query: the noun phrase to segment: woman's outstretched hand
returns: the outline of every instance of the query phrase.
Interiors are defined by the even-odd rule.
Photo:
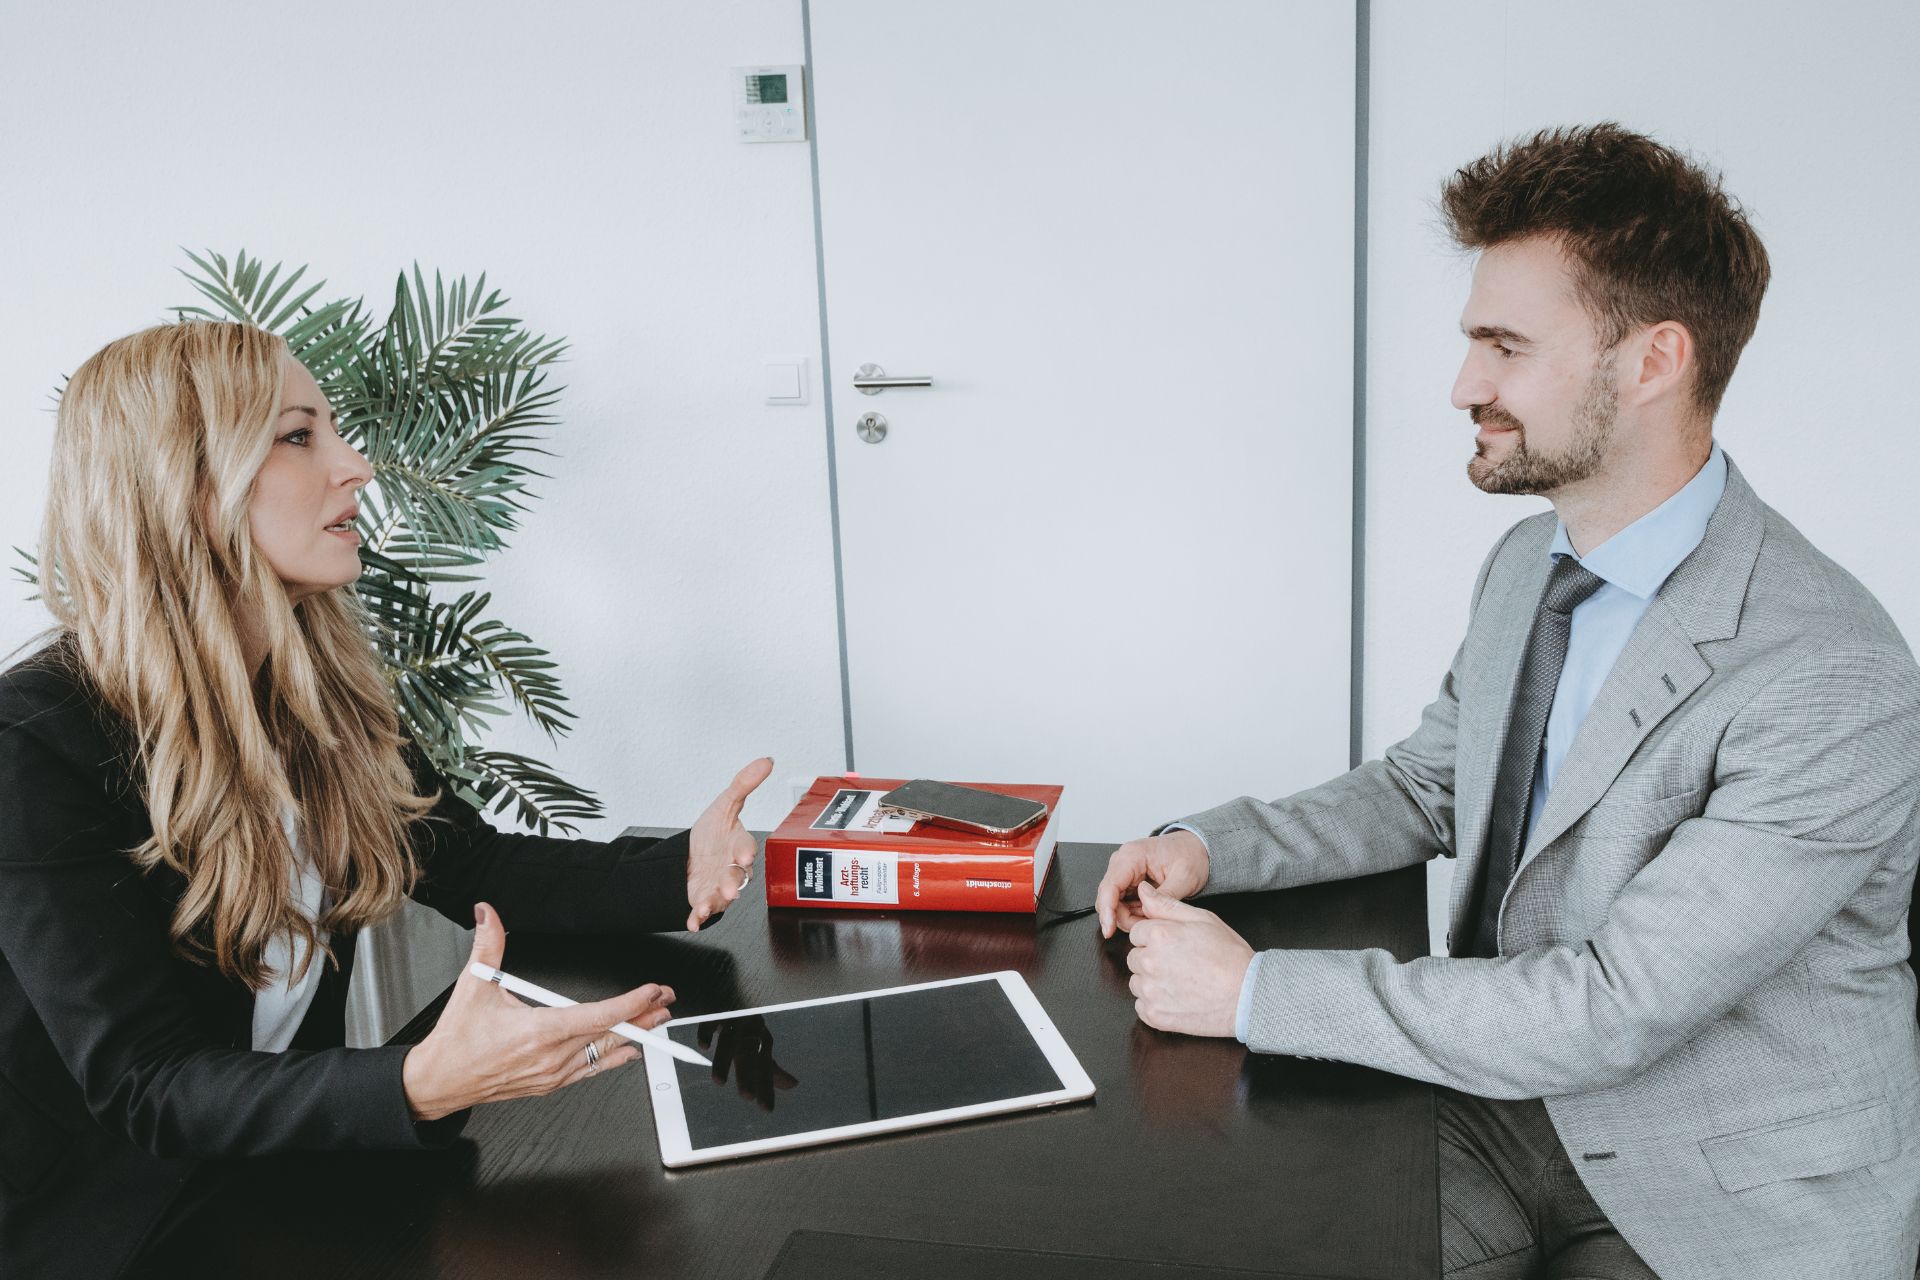
[[[674,995],[670,988],[651,983],[607,1000],[554,1009],[527,1006],[506,991],[463,970],[433,1032],[408,1052],[403,1064],[403,1085],[413,1118],[432,1121],[475,1104],[549,1093],[597,1072],[619,1067],[639,1056],[639,1047],[607,1029],[624,1020],[648,1029],[666,1020]],[[497,914],[485,903],[476,905],[474,943],[469,962],[499,967],[504,955],[505,932]],[[596,1045],[597,1062],[589,1063],[587,1044]]]
[[[744,801],[770,775],[774,761],[764,757],[745,766],[691,827],[688,872],[689,931],[697,931],[709,917],[719,912],[738,897],[746,881],[741,869],[750,874],[757,852],[756,842],[739,821]]]

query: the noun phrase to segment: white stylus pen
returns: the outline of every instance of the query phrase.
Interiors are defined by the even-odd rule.
[[[471,965],[469,972],[481,980],[491,982],[520,997],[548,1007],[568,1007],[576,1005],[577,1001],[548,990],[485,964],[476,962]],[[696,1065],[712,1066],[710,1059],[658,1032],[645,1029],[624,1021],[607,1029],[644,1046],[655,1048],[683,1061]]]

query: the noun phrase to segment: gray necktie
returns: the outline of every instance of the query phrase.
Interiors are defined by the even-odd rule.
[[[1501,904],[1517,866],[1530,816],[1533,790],[1546,727],[1568,647],[1572,611],[1606,583],[1568,555],[1556,558],[1537,609],[1496,779],[1487,845],[1470,917],[1472,924],[1466,948],[1455,948],[1455,955],[1490,957],[1498,955],[1498,926]]]

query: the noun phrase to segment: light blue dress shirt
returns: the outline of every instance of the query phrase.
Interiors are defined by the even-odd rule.
[[[1550,558],[1573,554],[1583,567],[1605,580],[1605,584],[1573,610],[1567,653],[1551,707],[1529,812],[1528,831],[1539,819],[1556,778],[1586,716],[1624,647],[1666,579],[1703,539],[1706,527],[1725,490],[1728,464],[1716,442],[1700,471],[1669,499],[1586,554],[1577,557],[1563,523],[1559,525],[1549,551]],[[1239,997],[1234,1034],[1244,1043],[1247,1039],[1252,997],[1263,953],[1256,953],[1248,968]]]

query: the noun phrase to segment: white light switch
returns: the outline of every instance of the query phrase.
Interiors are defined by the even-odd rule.
[[[763,362],[763,384],[765,399],[768,404],[805,405],[808,401],[807,361],[805,357],[772,357]]]

